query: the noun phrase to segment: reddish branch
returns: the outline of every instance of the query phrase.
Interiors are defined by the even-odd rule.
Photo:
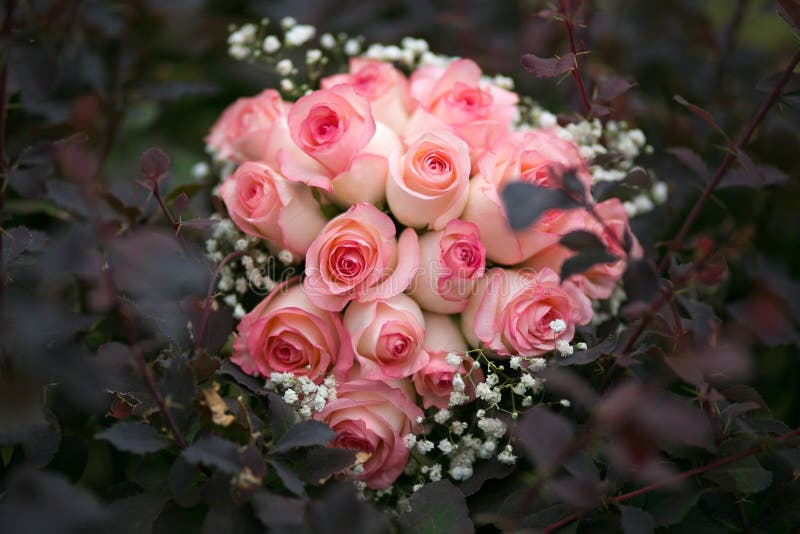
[[[200,347],[204,336],[210,314],[211,309],[214,299],[214,291],[217,280],[223,267],[236,258],[243,255],[245,251],[235,251],[224,257],[217,266],[210,280],[205,300],[203,304],[203,313],[199,327],[195,336],[194,349],[195,354]]]
[[[7,92],[8,66],[7,67],[7,56],[3,61],[2,69],[0,72],[0,305],[5,301],[6,274],[2,266],[3,262],[2,230],[4,226],[5,192],[7,185],[7,175],[8,167],[6,163],[5,146],[5,139]],[[13,24],[13,16],[16,5],[16,0],[7,0],[5,7],[5,15],[0,35],[5,41],[10,35]]]
[[[574,19],[570,10],[566,5],[566,0],[560,0],[560,12],[563,18],[563,22],[569,43],[570,49],[574,57],[574,65],[571,71],[573,77],[577,85],[585,110],[586,115],[590,116],[592,112],[592,106],[582,79],[578,62],[578,53],[574,36]]]
[[[723,458],[711,463],[688,470],[674,476],[613,498],[610,502],[620,503],[646,494],[661,488],[729,464],[764,451],[767,447],[767,443],[761,443],[746,450]],[[569,524],[583,516],[585,512],[577,512],[549,525],[543,529],[543,533],[549,533]],[[786,441],[800,435],[800,427],[777,438],[781,441]]]
[[[658,266],[658,272],[663,273],[667,268],[675,250],[679,249],[700,212],[730,166],[737,158],[736,153],[746,145],[757,128],[761,123],[769,110],[781,96],[784,87],[790,79],[795,68],[800,62],[800,49],[793,56],[778,82],[767,99],[763,103],[754,116],[744,129],[734,144],[726,154],[721,164],[697,201]]]

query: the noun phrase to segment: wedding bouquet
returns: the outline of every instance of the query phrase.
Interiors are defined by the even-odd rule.
[[[206,245],[210,259],[223,263],[218,289],[239,320],[230,359],[247,374],[261,378],[302,416],[325,422],[338,434],[333,445],[358,451],[355,464],[343,472],[377,500],[398,488],[400,497],[442,477],[466,481],[479,461],[514,465],[517,450],[508,425],[523,409],[544,401],[542,370],[587,348],[579,333],[582,325],[601,323],[617,311],[624,297],[619,283],[627,263],[643,254],[628,219],[665,200],[665,184],[657,182],[644,189],[612,188],[635,171],[634,160],[648,148],[643,134],[621,122],[560,118],[515,93],[510,78],[486,76],[472,59],[436,56],[423,40],[407,38],[398,46],[372,45],[363,52],[362,39],[323,34],[318,48],[300,49],[315,38],[315,28],[284,18],[279,36],[270,32],[268,21],[234,28],[229,39],[231,56],[267,66],[281,77],[279,86],[238,100],[225,110],[206,139],[223,177],[218,189],[221,221]],[[303,50],[305,70],[294,66]]]

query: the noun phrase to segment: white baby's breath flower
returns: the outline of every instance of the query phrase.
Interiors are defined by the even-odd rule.
[[[523,398],[522,403],[522,407],[528,407],[532,406],[533,402],[533,400],[531,396],[527,396]]]
[[[445,454],[450,454],[453,450],[453,445],[450,441],[446,439],[442,439],[438,444],[438,449],[442,451]]]
[[[417,449],[420,453],[425,454],[433,450],[435,446],[433,442],[428,440],[420,440],[422,441],[417,441],[416,445]]]
[[[279,252],[277,257],[282,264],[287,265],[291,264],[294,260],[293,254],[288,250],[283,249]]]
[[[354,56],[358,54],[361,50],[361,45],[358,40],[353,38],[354,39],[349,39],[345,42],[344,49],[345,54],[349,56]]]
[[[499,382],[499,378],[497,374],[495,373],[491,373],[487,375],[485,382],[490,386],[494,386],[498,384]]]
[[[424,422],[424,418],[421,416],[417,416],[415,420],[417,424],[422,424]]]
[[[457,435],[461,435],[466,429],[468,425],[464,422],[460,421],[455,421],[451,423],[450,428],[451,432]]]
[[[444,424],[453,414],[448,410],[444,409],[438,411],[434,416],[434,421],[439,424]]]
[[[404,435],[403,438],[403,442],[406,447],[410,449],[411,448],[415,445],[417,440],[415,435],[411,433]]]
[[[478,421],[478,426],[487,436],[487,437],[500,439],[506,432],[506,425],[501,420],[494,418],[483,418]]]
[[[445,362],[452,367],[459,367],[462,362],[462,357],[458,354],[454,352],[450,352],[446,355]]]
[[[571,406],[571,402],[567,399],[562,399],[559,401],[561,405],[565,407],[569,407]]]
[[[229,47],[228,54],[234,59],[239,60],[243,60],[247,58],[250,52],[250,51],[247,47],[240,45],[233,45]]]
[[[556,350],[560,353],[562,357],[566,357],[572,355],[574,350],[572,346],[569,343],[569,342],[563,339],[556,340]]]
[[[276,71],[279,75],[283,76],[287,76],[292,73],[293,67],[293,62],[289,59],[281,59],[276,65]]]
[[[465,384],[460,374],[455,374],[452,379],[452,384],[454,392],[464,392]]]
[[[465,480],[471,477],[473,473],[473,469],[471,465],[457,465],[451,467],[449,472],[451,477],[455,480]]]
[[[286,32],[285,37],[286,43],[292,46],[301,46],[312,38],[315,34],[316,30],[314,26],[303,24],[301,25],[296,25]]]
[[[288,389],[284,392],[283,399],[288,405],[293,405],[297,402],[299,398],[296,392],[292,389]]]
[[[532,372],[539,372],[545,369],[547,365],[547,360],[543,358],[534,358],[529,361],[528,370]]]
[[[584,342],[579,342],[574,345],[574,347],[575,349],[583,351],[583,350],[587,350],[588,347],[586,343]]]
[[[201,179],[205,178],[210,174],[210,168],[207,162],[198,162],[192,167],[191,172],[192,177],[196,179]]]
[[[528,374],[522,374],[520,377],[520,384],[524,385],[527,388],[533,389],[536,385],[536,379]]]
[[[282,91],[286,92],[290,92],[294,90],[295,86],[295,85],[293,81],[287,78],[283,78],[282,80],[281,78],[280,85]]]
[[[517,458],[512,452],[511,446],[507,446],[497,457],[498,461],[502,463],[510,465],[515,463]]]
[[[336,46],[336,40],[332,34],[328,33],[323,33],[320,38],[320,45],[322,48],[330,50]]]
[[[424,485],[421,483],[417,483],[412,486],[412,492],[416,493],[417,491],[421,490]]]
[[[490,387],[487,383],[484,382],[477,385],[476,390],[476,395],[483,400],[491,404],[497,404],[501,399],[501,393],[497,390]]]
[[[487,440],[482,444],[480,449],[478,453],[478,456],[484,459],[490,458],[494,453],[496,449],[496,442],[492,440]]]
[[[306,64],[314,64],[320,61],[322,57],[322,52],[318,49],[311,49],[306,52]]]
[[[280,22],[281,26],[284,30],[287,30],[293,27],[297,24],[296,18],[289,16],[286,17],[282,18]]]
[[[522,360],[521,357],[517,356],[511,356],[509,364],[511,369],[515,369],[515,370],[520,368]]]
[[[465,404],[469,401],[469,397],[462,392],[458,391],[454,391],[450,394],[449,401],[449,406],[457,406]]]
[[[668,188],[666,182],[656,182],[653,186],[651,190],[651,194],[655,203],[662,204],[666,202],[668,195]]]
[[[431,466],[428,472],[429,478],[432,482],[435,482],[441,480],[442,468],[441,464],[436,463]]]
[[[262,48],[266,53],[271,54],[278,51],[281,47],[281,43],[279,39],[274,35],[269,35],[263,40]]]
[[[564,320],[560,319],[555,319],[549,323],[549,326],[554,333],[560,333],[566,330],[567,325]]]

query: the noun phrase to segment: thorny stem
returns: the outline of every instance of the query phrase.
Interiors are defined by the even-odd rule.
[[[117,310],[123,320],[131,350],[148,389],[163,415],[176,443],[179,448],[183,449],[187,447],[187,443],[180,430],[170,411],[166,401],[159,390],[155,377],[142,352],[140,347],[137,342],[136,332],[133,318],[128,305],[121,296],[117,296],[116,305]]]
[[[0,307],[5,303],[6,274],[3,268],[3,250],[2,239],[4,223],[5,195],[5,190],[7,186],[7,176],[8,167],[6,163],[5,145],[6,114],[8,69],[6,56],[3,60],[2,70],[0,72]],[[16,0],[7,0],[5,7],[5,15],[2,28],[0,34],[3,38],[7,38],[11,33],[14,11],[16,7]]]
[[[180,222],[175,220],[166,204],[160,191],[158,183],[156,181],[153,185],[152,192],[154,197],[157,201],[163,213],[175,231],[175,233],[181,243],[183,243],[183,237],[181,233],[181,226]]]
[[[737,158],[736,153],[745,146],[772,106],[781,96],[782,90],[791,77],[794,69],[800,62],[800,50],[798,50],[791,59],[778,82],[770,94],[744,129],[737,140],[726,154],[721,164],[695,204],[662,259],[658,267],[658,273],[664,273],[675,251],[679,249],[702,209],[728,169]]]
[[[574,36],[574,21],[572,15],[567,12],[564,0],[560,0],[560,11],[563,17],[563,22],[567,35],[571,51],[574,57],[574,65],[571,70],[572,75],[577,85],[585,110],[586,116],[591,116],[592,110],[591,102],[587,96],[587,92],[582,79],[578,62],[578,53]]]
[[[243,255],[245,251],[234,251],[223,258],[217,266],[210,280],[205,300],[203,304],[203,313],[200,325],[196,334],[193,350],[195,354],[199,349],[202,343],[209,317],[214,297],[214,287],[223,267],[236,258]]]
[[[744,451],[731,455],[725,457],[714,462],[685,471],[674,476],[624,494],[614,497],[610,502],[620,503],[651,492],[658,489],[729,464],[761,452],[766,449],[766,443],[763,442]],[[542,533],[547,533],[554,532],[560,528],[569,524],[583,516],[585,512],[577,512],[549,525],[543,529]],[[778,441],[786,441],[800,435],[800,427],[779,437]]]

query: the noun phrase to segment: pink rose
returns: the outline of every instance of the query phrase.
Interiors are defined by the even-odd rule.
[[[473,223],[455,220],[449,222],[443,230],[425,233],[419,238],[420,260],[420,268],[411,286],[410,294],[423,309],[439,313],[459,313],[464,310],[471,296],[475,282],[485,274],[486,250],[480,238],[478,227]]]
[[[410,145],[404,153],[397,149],[389,158],[389,176],[386,193],[388,205],[394,216],[403,224],[414,227],[427,227],[437,230],[443,228],[449,221],[458,217],[464,209],[467,199],[470,171],[470,163],[468,147],[465,142],[446,130],[441,130],[422,134],[412,140]]]
[[[442,409],[448,408],[450,395],[453,391],[453,380],[456,375],[460,375],[465,386],[464,392],[472,402],[475,397],[475,386],[485,379],[480,367],[473,367],[473,360],[465,354],[468,348],[464,339],[457,326],[449,316],[437,314],[425,313],[426,335],[424,346],[430,357],[429,363],[413,376],[413,383],[417,392],[422,398],[424,408],[428,410],[432,406]],[[462,355],[462,363],[458,366],[452,366],[446,362],[447,355],[452,352]]]
[[[616,198],[611,198],[594,206],[595,213],[603,220],[605,227],[584,209],[571,210],[552,225],[549,230],[562,236],[577,230],[584,230],[596,234],[606,247],[609,253],[619,258],[616,262],[595,265],[582,273],[572,276],[568,279],[577,286],[591,299],[604,299],[610,297],[617,283],[624,273],[627,263],[624,249],[619,246],[625,242],[625,234],[630,232],[631,240],[630,257],[634,259],[642,258],[642,248],[638,241],[630,230],[627,214],[620,200]],[[543,249],[524,262],[524,266],[538,270],[547,267],[559,273],[563,262],[577,253],[557,243]]]
[[[421,409],[401,390],[379,381],[361,379],[343,383],[338,389],[336,398],[314,417],[327,423],[337,434],[332,446],[358,451],[363,471],[354,478],[365,482],[370,489],[382,489],[390,486],[404,470],[409,454],[409,448],[404,445],[403,436],[417,432],[415,419],[424,415]]]
[[[265,153],[268,135],[276,122],[287,114],[290,105],[282,100],[278,92],[272,89],[267,89],[258,95],[247,98],[240,98],[226,109],[214,125],[205,142],[216,151],[219,158],[228,159],[239,162],[250,161],[262,161]]]
[[[235,172],[226,179],[220,188],[220,194],[231,218],[238,228],[247,234],[264,239],[270,243],[275,250],[286,249],[301,258],[306,252],[309,246],[325,225],[327,221],[307,186],[289,182],[264,163],[246,162],[239,166]]]
[[[351,86],[338,85],[328,89],[319,90],[300,98],[290,109],[287,122],[278,124],[270,137],[269,142],[280,164],[280,171],[290,180],[321,188],[330,193],[339,204],[348,205],[360,201],[375,203],[383,200],[388,169],[387,156],[400,145],[396,134],[383,124],[376,124],[371,113],[369,101],[356,93]]]
[[[474,222],[479,228],[487,250],[487,257],[494,262],[506,265],[514,265],[557,242],[560,236],[546,230],[552,219],[559,216],[561,210],[549,210],[532,226],[520,231],[514,231],[510,228],[501,196],[502,190],[511,182],[521,180],[538,186],[551,188],[561,186],[561,179],[565,170],[572,169],[587,189],[592,181],[575,145],[558,137],[552,132],[539,130],[530,132],[510,134],[500,141],[477,162],[478,173],[471,179],[467,204],[461,216],[463,220]]]
[[[333,311],[341,311],[350,300],[365,302],[381,298],[388,298],[401,293],[409,286],[419,264],[418,238],[414,230],[407,227],[395,241],[395,226],[390,218],[371,204],[358,203],[343,214],[331,220],[309,247],[306,257],[304,288],[310,299],[318,306]]]
[[[428,364],[428,355],[423,349],[423,342],[425,338],[425,323],[422,312],[417,304],[410,297],[400,294],[390,298],[363,303],[354,302],[350,304],[344,314],[343,323],[350,336],[357,361],[361,367],[360,376],[367,379],[382,380],[408,377]]]
[[[388,126],[398,134],[404,131],[408,119],[411,101],[408,92],[408,81],[404,75],[391,64],[373,59],[361,58],[350,58],[349,73],[332,75],[321,80],[321,86],[324,90],[339,85],[349,85],[360,95],[369,100],[374,119]]]
[[[434,66],[421,67],[414,72],[411,78],[410,93],[420,107],[412,115],[406,134],[422,131],[430,126],[432,118],[448,126],[469,144],[473,157],[481,155],[485,149],[493,145],[497,139],[507,132],[517,113],[518,96],[493,84],[481,82],[481,69],[470,59],[461,59],[453,62],[446,68]]]
[[[284,283],[278,287],[240,321],[233,344],[234,354],[231,358],[245,373],[267,377],[273,372],[290,372],[298,376],[306,376],[319,384],[330,371],[339,379],[344,378],[353,365],[353,355],[349,338],[342,325],[339,315],[319,308],[310,301],[299,284]]]
[[[536,273],[527,270],[519,271],[493,268],[477,283],[476,291],[462,315],[462,329],[470,344],[476,347],[480,345],[501,355],[539,356],[554,349],[558,340],[571,341],[577,324],[585,324],[591,319],[592,313],[591,303],[585,295],[569,281],[560,284],[559,276],[547,267]],[[556,333],[550,325],[555,320],[565,321],[565,330]]]

